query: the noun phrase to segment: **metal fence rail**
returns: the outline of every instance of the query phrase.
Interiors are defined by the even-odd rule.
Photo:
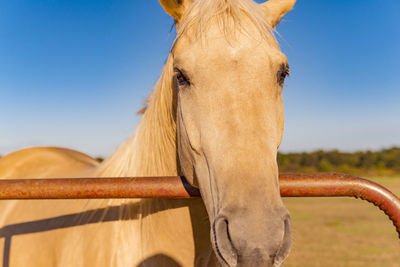
[[[181,198],[200,197],[199,189],[191,186],[183,177],[145,177],[89,178],[31,179],[0,180],[0,199],[75,199],[98,198]],[[374,204],[387,214],[395,226],[400,238],[400,199],[387,189],[371,181],[350,175],[338,174],[280,174],[280,191],[282,197],[354,197],[366,200]]]

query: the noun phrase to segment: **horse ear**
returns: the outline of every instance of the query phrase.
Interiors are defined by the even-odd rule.
[[[177,21],[179,21],[181,18],[186,9],[190,6],[193,1],[194,0],[159,0],[160,3],[166,12],[171,16]]]
[[[292,9],[296,1],[297,0],[270,0],[260,5],[264,8],[266,12],[271,26],[274,27],[278,24],[280,20],[286,13]]]

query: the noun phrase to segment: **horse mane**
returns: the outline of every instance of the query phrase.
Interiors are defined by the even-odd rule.
[[[167,60],[162,73],[151,94],[148,101],[148,105],[145,110],[141,121],[137,127],[135,134],[124,143],[108,158],[99,166],[97,176],[102,177],[136,176],[177,175],[176,156],[176,124],[175,119],[176,115],[176,102],[175,91],[173,87],[173,60],[170,54]]]
[[[168,175],[173,176],[177,175],[176,131],[176,89],[174,85],[173,57],[171,52],[160,77],[147,101],[148,105],[137,113],[144,114],[135,134],[124,143],[107,159],[101,164],[97,172],[97,176],[102,177],[137,176],[145,176]],[[217,20],[221,30],[229,40],[234,40],[236,31],[247,32],[240,22],[247,18],[252,22],[263,37],[269,38],[272,28],[268,23],[264,12],[257,3],[251,0],[196,0],[189,8],[183,16],[177,28],[177,33],[174,43],[191,28],[198,38],[203,38],[208,27]]]

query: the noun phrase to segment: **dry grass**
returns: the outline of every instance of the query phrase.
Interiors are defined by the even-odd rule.
[[[365,201],[348,198],[286,198],[284,201],[291,213],[293,221],[293,246],[291,254],[284,267],[339,266],[400,266],[400,241],[393,225],[386,215],[373,205]],[[396,178],[382,178],[373,180],[388,188],[396,194],[400,196],[400,177]]]

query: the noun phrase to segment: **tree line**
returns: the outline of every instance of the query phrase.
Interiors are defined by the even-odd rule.
[[[359,151],[351,153],[347,152],[341,152],[337,150],[326,151],[320,150],[312,152],[290,153],[283,153],[279,152],[277,157],[280,173],[307,173],[330,172],[342,173],[358,175],[368,175],[372,176],[376,175],[381,176],[389,176],[400,175],[400,147],[394,147],[377,151]],[[97,156],[96,160],[102,162],[103,158]]]
[[[278,153],[278,163],[280,172],[295,172],[306,173],[331,172],[344,173],[358,175],[376,175],[383,176],[400,175],[400,147],[394,147],[377,151],[359,151],[351,153],[334,150],[328,151],[320,150],[312,152],[294,153]]]

